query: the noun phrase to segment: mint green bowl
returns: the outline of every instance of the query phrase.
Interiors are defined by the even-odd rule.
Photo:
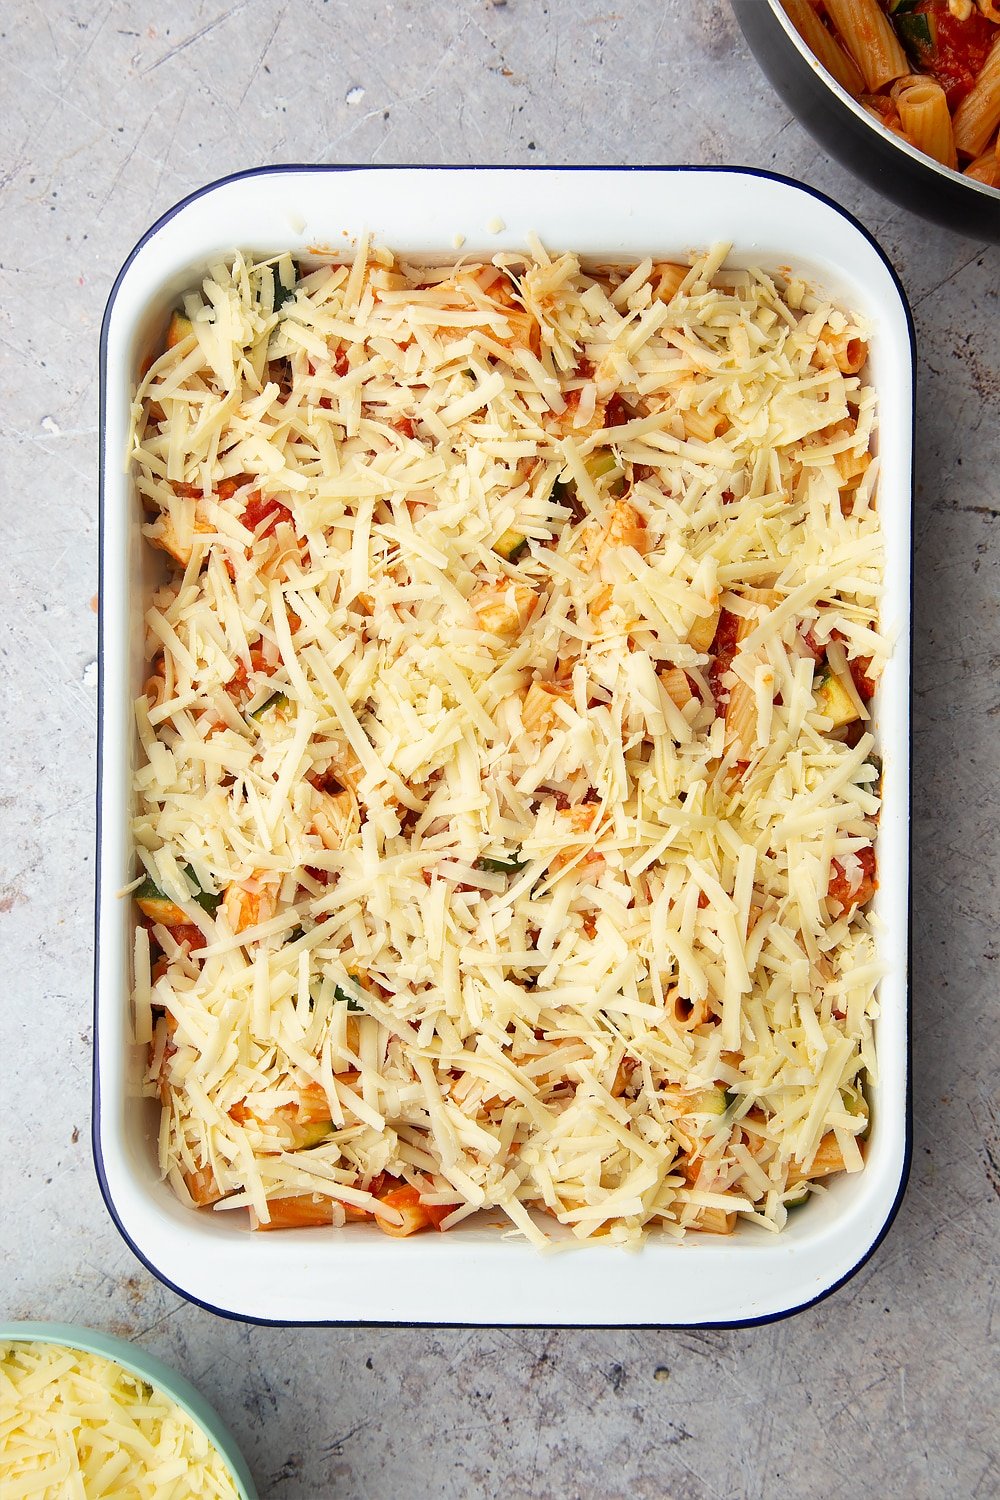
[[[51,1344],[105,1357],[152,1384],[177,1404],[205,1433],[222,1458],[229,1471],[240,1500],[260,1500],[246,1462],[233,1437],[214,1409],[192,1384],[158,1359],[131,1343],[87,1328],[53,1323],[11,1322],[0,1324],[0,1343],[15,1342]]]

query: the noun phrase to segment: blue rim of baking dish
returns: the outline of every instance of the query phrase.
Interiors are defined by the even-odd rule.
[[[137,241],[115,278],[103,315],[100,338],[99,405],[98,735],[97,742],[93,1065],[91,1141],[94,1163],[102,1198],[119,1233],[137,1259],[170,1291],[211,1313],[233,1321],[268,1327],[480,1327],[489,1325],[473,1321],[315,1319],[303,1320],[258,1317],[209,1303],[178,1286],[140,1250],[120,1219],[107,1179],[100,1138],[100,1087],[98,1011],[100,982],[100,903],[102,859],[104,656],[103,649],[105,492],[106,356],[110,320],[122,281],[140,250],[188,205],[221,187],[247,179],[308,172],[337,173],[417,170],[439,172],[482,170],[510,173],[598,171],[735,174],[776,182],[811,196],[845,219],[873,247],[894,284],[905,318],[910,351],[910,453],[915,451],[916,339],[913,317],[904,288],[889,257],[871,231],[837,201],[815,188],[782,174],[751,166],[640,165],[592,166],[429,164],[326,164],[287,163],[233,172],[196,189],[167,210]],[[763,1326],[784,1320],[824,1301],[854,1277],[874,1255],[891,1228],[904,1198],[912,1162],[913,1140],[912,1089],[912,901],[912,809],[913,771],[911,754],[908,772],[908,834],[906,976],[906,1075],[903,1154],[897,1190],[878,1234],[851,1268],[814,1297],[760,1317],[705,1321],[697,1324],[648,1322],[643,1324],[531,1323],[522,1326],[554,1328],[622,1327],[731,1329]],[[910,630],[908,694],[912,740],[913,634]],[[913,617],[914,541],[911,527],[909,590],[910,621]],[[910,510],[914,499],[914,474],[910,465]]]
[[[258,1500],[258,1493],[245,1458],[235,1438],[214,1407],[192,1382],[154,1355],[122,1338],[83,1326],[44,1322],[14,1322],[0,1323],[0,1343],[47,1344],[96,1355],[109,1360],[155,1387],[181,1409],[206,1436],[219,1455],[242,1500]]]

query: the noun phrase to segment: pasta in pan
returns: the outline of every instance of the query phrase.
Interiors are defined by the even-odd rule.
[[[861,71],[868,91],[876,93],[908,70],[906,56],[886,13],[876,0],[823,0],[823,8]]]
[[[955,136],[944,90],[937,82],[922,75],[910,75],[896,80],[891,89],[891,97],[895,104],[903,132],[917,147],[952,169],[956,169],[958,162]]]
[[[782,0],[783,8],[811,51],[837,82],[890,130],[944,165],[994,187],[1000,187],[998,131],[1000,127],[1000,8],[991,0],[837,0]]]
[[[963,153],[977,157],[983,156],[992,137],[994,154],[1000,153],[1000,137],[997,132],[1000,125],[1000,35],[998,35],[987,60],[973,87],[960,104],[956,112],[954,122],[956,145]]]
[[[149,683],[137,703],[135,1035],[148,1052],[147,1092],[161,1102],[160,1167],[185,1203],[248,1214],[259,1230],[370,1221],[392,1236],[454,1226],[482,1208],[544,1245],[546,1216],[573,1237],[633,1244],[649,1229],[730,1233],[741,1216],[773,1231],[830,1176],[863,1168],[879,972],[871,922],[881,770],[873,752],[872,699],[888,649],[877,619],[882,567],[866,327],[791,275],[727,269],[724,245],[687,262],[584,269],[572,254],[497,255],[493,261],[418,267],[362,243],[352,265],[232,258],[214,265],[178,314],[134,397],[132,458],[149,538],[169,568],[146,613]]]

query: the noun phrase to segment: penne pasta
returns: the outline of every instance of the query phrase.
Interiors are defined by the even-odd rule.
[[[870,115],[886,128],[910,144],[914,144],[902,127],[897,107],[892,99],[886,95],[872,94],[862,96],[860,102],[866,111]]]
[[[888,19],[875,0],[825,0],[826,10],[861,72],[869,90],[878,90],[895,79],[910,73],[910,67],[902,47]]]
[[[902,127],[916,148],[954,170],[958,163],[955,136],[944,90],[938,82],[924,75],[907,75],[895,82],[892,91]]]
[[[983,154],[990,140],[1000,125],[1000,37],[998,37],[981,72],[972,89],[959,106],[954,116],[954,133],[957,148],[962,154],[977,158]]]
[[[725,716],[725,739],[727,747],[735,747],[738,760],[742,762],[749,760],[756,739],[757,721],[757,704],[754,689],[741,679],[736,682],[731,689]]]
[[[671,667],[660,673],[660,681],[669,698],[679,709],[683,709],[694,696],[687,675],[681,668]]]
[[[977,158],[966,166],[964,170],[965,175],[988,186],[1000,189],[1000,156],[992,150]]]
[[[809,0],[784,0],[784,8],[795,28],[818,60],[845,90],[857,99],[864,91],[865,80],[856,64],[834,36],[824,25]]]
[[[758,718],[757,696],[754,687],[739,677],[731,688],[725,714],[725,738],[727,747],[735,747],[738,759],[743,762],[748,759],[757,740]],[[756,606],[754,613],[740,617],[736,628],[737,644],[748,638],[761,622],[762,617],[781,602],[781,595],[770,589],[746,588],[741,595],[747,603]]]
[[[690,272],[691,266],[670,262],[663,262],[652,265],[653,297],[657,300],[667,303],[671,301]]]
[[[817,341],[817,350],[812,362],[822,369],[832,363],[842,374],[858,374],[863,367],[868,357],[868,346],[866,341],[846,330],[835,332],[828,323],[821,332]]]
[[[892,133],[949,170],[958,171],[990,187],[996,186],[995,162],[1000,159],[1000,3],[995,0],[953,0],[914,4],[912,0],[781,0],[790,21],[818,61],[871,117]]]
[[[728,419],[713,408],[704,414],[692,408],[686,410],[681,414],[686,437],[702,442],[709,442],[729,427]]]
[[[687,638],[687,643],[697,651],[707,651],[715,636],[720,614],[720,610],[716,606],[710,614],[697,616],[691,626]]]

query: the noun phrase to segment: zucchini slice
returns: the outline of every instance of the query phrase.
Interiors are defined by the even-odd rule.
[[[507,529],[493,545],[493,550],[501,557],[511,563],[516,563],[527,549],[529,544],[527,536],[513,529]]]
[[[356,997],[339,985],[334,985],[334,1000],[338,1002],[346,1004],[348,1012],[353,1013],[364,1013],[364,1008],[358,1001]]]
[[[618,461],[611,449],[605,449],[589,456],[585,461],[584,466],[592,480],[597,483],[606,475],[612,473],[618,466]],[[551,503],[572,509],[577,497],[577,483],[572,477],[566,478],[560,476],[554,480],[550,494]],[[617,499],[623,496],[627,487],[625,475],[621,473],[613,479],[607,488],[610,496]]]
[[[591,478],[595,483],[618,467],[618,461],[611,449],[605,449],[589,456],[585,461],[584,467]],[[615,498],[619,498],[624,494],[626,486],[625,476],[623,472],[613,480],[609,487],[610,494]]]
[[[729,1102],[726,1090],[713,1086],[702,1090],[691,1097],[691,1108],[686,1111],[687,1114],[706,1114],[716,1116],[720,1116],[725,1113]]]
[[[166,334],[166,349],[172,349],[193,333],[193,323],[182,313],[176,310],[171,315]]]
[[[273,295],[272,308],[273,312],[279,312],[285,303],[296,296],[299,273],[299,267],[293,260],[292,264],[295,275],[295,280],[291,286],[287,286],[281,281],[277,265],[273,265],[269,268],[271,273],[273,284]]]
[[[136,902],[142,912],[153,921],[168,927],[188,924],[188,918],[183,909],[156,885],[148,874],[134,894]],[[222,895],[202,889],[191,867],[183,866],[183,873],[194,889],[193,899],[210,915],[214,916],[222,899]]]
[[[135,892],[135,900],[141,912],[152,921],[167,927],[179,926],[187,923],[188,919],[182,908],[156,886],[148,875]]]
[[[516,855],[510,858],[504,858],[487,855],[483,855],[476,859],[474,866],[476,870],[486,873],[504,873],[509,874],[516,873],[525,867],[529,861],[519,859]]]
[[[852,698],[837,677],[831,672],[826,672],[821,679],[817,691],[817,705],[821,713],[832,720],[833,727],[838,728],[854,722],[860,718],[860,714]]]
[[[937,49],[937,23],[933,12],[917,12],[915,8],[919,0],[890,0],[889,10],[892,23],[901,43],[919,68],[927,69],[933,60]]]
[[[301,1123],[296,1123],[294,1127],[294,1144],[292,1148],[296,1150],[309,1149],[320,1144],[333,1132],[334,1128],[332,1120],[320,1120]]]
[[[845,1111],[853,1117],[863,1117],[865,1121],[864,1128],[857,1134],[857,1139],[865,1140],[869,1137],[871,1123],[869,1107],[863,1089],[856,1082],[855,1085],[840,1089],[840,1095]]]
[[[255,709],[250,712],[249,717],[259,723],[265,714],[286,708],[290,701],[283,691],[278,690],[273,693],[261,704]]]
[[[209,892],[203,889],[198,889],[194,898],[198,905],[210,915],[214,916],[222,900],[222,894]],[[184,872],[197,888],[198,883],[190,867],[186,867]]]

